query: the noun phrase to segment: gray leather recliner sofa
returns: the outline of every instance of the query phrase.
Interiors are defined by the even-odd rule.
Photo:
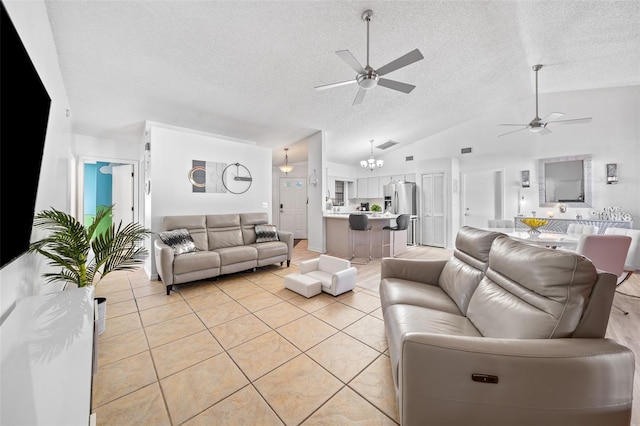
[[[277,231],[278,241],[256,242],[255,225],[268,224],[268,214],[261,212],[251,213],[200,215],[164,216],[163,221],[163,232],[183,228],[187,229],[197,248],[196,252],[175,255],[173,249],[159,238],[154,240],[154,256],[159,276],[167,288],[168,296],[173,285],[214,277],[278,263],[282,264],[286,261],[289,268],[293,250],[293,232]]]
[[[453,257],[447,261],[414,260],[390,258],[382,259],[380,293],[401,425],[630,425],[634,370],[634,354],[627,348],[605,337],[617,277],[612,274],[596,270],[589,260],[574,253],[543,248],[519,242],[499,233],[464,227],[458,233]]]

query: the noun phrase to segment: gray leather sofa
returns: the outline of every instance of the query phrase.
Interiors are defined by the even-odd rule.
[[[417,260],[386,258],[382,260],[380,293],[401,425],[630,425],[633,394],[634,356],[631,350],[605,337],[617,278],[612,274],[596,270],[589,260],[574,253],[544,248],[519,242],[500,233],[465,227],[458,233],[453,257],[446,261]]]
[[[265,212],[252,213],[169,216],[163,218],[163,232],[183,228],[187,229],[197,248],[196,252],[175,255],[173,249],[159,238],[154,240],[154,256],[159,276],[167,288],[167,295],[169,295],[173,285],[214,277],[278,263],[282,264],[286,261],[289,268],[293,250],[293,232],[277,231],[278,241],[256,242],[255,225],[268,224],[268,217]]]

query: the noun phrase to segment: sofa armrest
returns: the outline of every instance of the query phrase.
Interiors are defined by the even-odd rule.
[[[163,242],[159,237],[154,240],[154,256],[158,273],[163,283],[168,286],[173,284],[173,272],[174,250],[168,245]]]
[[[300,262],[299,267],[301,275],[302,274],[309,273],[307,272],[318,270],[319,260],[319,258],[315,258]]]
[[[441,273],[448,260],[435,260],[383,258],[381,264],[381,280],[388,278],[396,278],[428,284],[438,284]]]
[[[340,294],[353,289],[355,287],[357,279],[357,269],[354,267],[349,267],[349,268],[333,273],[332,278],[332,286],[333,294]]]
[[[516,424],[526,418],[528,424],[588,424],[587,419],[599,418],[600,424],[629,424],[633,394],[634,356],[631,350],[608,339],[500,339],[481,337],[452,336],[423,333],[406,333],[403,337],[398,370],[400,401],[399,411],[402,424]],[[474,374],[486,375],[487,382],[471,380]]]
[[[291,260],[292,258],[294,243],[294,237],[293,232],[277,230],[278,239],[288,244],[288,249],[287,260]]]

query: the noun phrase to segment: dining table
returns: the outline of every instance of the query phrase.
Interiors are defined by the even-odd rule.
[[[528,243],[550,248],[556,248],[561,247],[566,249],[575,250],[577,247],[580,237],[564,233],[545,232],[543,231],[537,234],[532,234],[525,230],[518,230],[518,228],[488,228],[489,230],[494,231],[501,232],[515,239]]]

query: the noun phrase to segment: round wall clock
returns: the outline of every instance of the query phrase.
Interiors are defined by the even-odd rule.
[[[239,163],[232,163],[225,167],[222,174],[222,183],[227,191],[234,194],[241,194],[247,191],[250,187],[252,183],[252,177],[250,172],[247,167]]]

